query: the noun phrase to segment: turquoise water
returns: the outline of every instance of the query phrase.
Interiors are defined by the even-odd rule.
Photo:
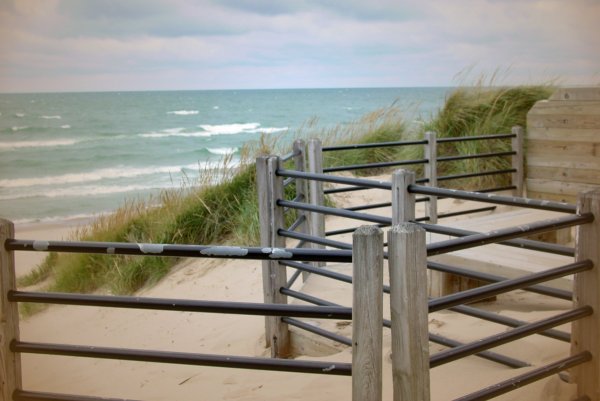
[[[148,196],[165,188],[180,187],[182,182],[192,180],[198,175],[199,167],[217,164],[224,154],[233,153],[234,162],[239,156],[239,149],[245,142],[258,139],[261,134],[282,136],[281,141],[291,141],[302,125],[316,118],[319,127],[347,124],[374,110],[394,104],[405,110],[408,122],[430,117],[442,104],[448,88],[388,88],[384,89],[325,89],[127,92],[23,94],[0,94],[0,216],[21,223],[90,216],[114,210],[125,200]]]

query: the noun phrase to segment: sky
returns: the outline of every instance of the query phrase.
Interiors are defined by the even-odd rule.
[[[452,86],[495,75],[497,84],[531,84],[555,80],[564,85],[600,85],[600,0],[245,0],[0,0],[0,92],[19,92],[133,90],[375,87]]]

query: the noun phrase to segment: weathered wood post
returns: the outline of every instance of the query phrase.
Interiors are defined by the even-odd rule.
[[[293,156],[295,170],[303,172],[306,170],[305,165],[306,147],[305,140],[298,139],[293,142],[293,148],[294,158]],[[301,202],[308,203],[309,201],[308,183],[305,179],[295,178],[296,197]],[[300,232],[304,234],[310,234],[308,212],[301,210],[297,211],[298,218],[303,218],[304,222],[300,226]],[[310,273],[308,272],[302,272],[303,282],[307,279]],[[306,243],[303,248],[310,247]]]
[[[352,340],[352,364],[353,368],[352,377],[352,401],[382,401],[382,342],[383,308],[383,233],[381,229],[375,226],[360,226],[353,234],[353,304],[352,323],[353,327]]]
[[[427,276],[426,235],[425,230],[413,222],[394,225],[388,232],[390,289],[392,352],[393,401],[415,400],[428,401],[430,397],[429,362],[428,317]]]
[[[0,218],[0,330],[0,401],[6,401],[12,400],[12,395],[14,391],[22,388],[21,363],[20,354],[10,351],[10,343],[14,340],[19,340],[19,321],[18,308],[17,304],[7,300],[7,295],[9,291],[16,290],[16,281],[14,255],[13,251],[7,251],[4,245],[7,239],[14,238],[14,226],[12,222]]]
[[[395,225],[404,222],[410,221],[415,219],[415,195],[406,191],[409,185],[415,184],[415,173],[408,170],[399,169],[393,172],[392,177],[392,225]]]
[[[320,139],[313,138],[309,140],[308,145],[307,153],[309,172],[312,173],[323,174],[323,165],[322,144]],[[311,212],[308,214],[309,220],[309,231],[311,236],[325,238],[325,222],[323,213]],[[314,206],[324,206],[324,201],[323,182],[310,179],[309,187],[310,204]],[[314,249],[325,249],[324,245],[312,243],[311,246]],[[321,267],[325,266],[325,262],[313,262],[314,267]]]
[[[517,170],[516,172],[511,174],[512,180],[512,185],[516,186],[514,192],[514,196],[523,197],[524,193],[524,148],[523,150],[524,142],[524,129],[519,126],[514,126],[511,133],[517,136],[511,139],[511,143],[512,151],[517,153],[511,157],[512,168]]]
[[[574,280],[573,297],[574,307],[589,305],[595,310],[592,315],[576,321],[572,322],[571,353],[574,355],[584,351],[590,351],[593,357],[591,361],[573,368],[571,372],[572,379],[577,385],[578,396],[587,395],[591,401],[600,401],[600,190],[581,193],[578,198],[578,214],[591,213],[596,217],[592,223],[577,226],[575,261],[591,260],[594,265],[593,269],[575,274]]]
[[[278,235],[277,230],[283,227],[283,209],[276,204],[278,199],[283,199],[283,179],[275,174],[280,162],[279,157],[271,156],[261,156],[256,159],[258,197],[261,245],[266,253],[272,253],[273,248],[285,248],[285,238]],[[287,297],[280,293],[280,288],[286,286],[286,269],[278,264],[278,260],[263,260],[262,265],[262,272],[264,299],[265,303],[287,304]],[[265,336],[266,346],[271,348],[271,357],[286,357],[289,353],[289,333],[288,326],[278,317],[266,316],[265,321]]]
[[[437,136],[436,132],[429,131],[425,133],[425,139],[429,142],[425,148],[425,152],[424,157],[429,160],[425,167],[425,177],[429,180],[427,185],[431,187],[438,187],[437,176]],[[437,197],[429,194],[429,200],[426,204],[426,215],[429,216],[429,223],[436,224],[438,215],[437,204]]]

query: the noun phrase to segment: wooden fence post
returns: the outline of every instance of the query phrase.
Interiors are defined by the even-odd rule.
[[[514,192],[514,196],[519,197],[523,197],[524,193],[524,133],[524,129],[519,126],[513,126],[511,132],[517,136],[511,139],[511,143],[512,151],[516,152],[516,154],[512,156],[511,160],[512,168],[517,170],[516,172],[511,174],[512,180],[512,185],[516,186]]]
[[[428,401],[430,397],[428,327],[428,305],[427,290],[424,284],[427,279],[426,233],[424,229],[413,223],[404,223],[393,226],[388,232],[391,318],[392,350],[393,401],[413,400]]]
[[[585,351],[590,351],[593,357],[591,361],[573,368],[571,372],[572,378],[577,385],[578,396],[587,395],[591,401],[600,401],[600,190],[595,190],[578,195],[578,214],[591,213],[596,217],[592,223],[577,226],[575,261],[591,260],[594,265],[593,269],[580,273],[575,274],[574,279],[573,297],[574,307],[589,305],[595,310],[592,315],[576,321],[572,322],[571,351],[573,355]]]
[[[283,199],[283,179],[275,174],[280,162],[279,157],[269,156],[263,156],[256,159],[258,197],[261,238],[261,245],[267,254],[275,248],[285,248],[285,238],[278,235],[277,230],[283,227],[283,209],[276,204],[278,199]],[[264,303],[287,304],[287,297],[280,293],[280,288],[286,286],[286,269],[275,260],[263,260],[262,265],[262,272],[264,299]],[[265,321],[265,336],[266,346],[271,348],[271,356],[276,358],[289,356],[289,333],[288,326],[277,316],[266,316]]]
[[[6,240],[14,238],[14,226],[12,222],[0,218],[0,330],[0,400],[5,401],[13,400],[12,396],[14,391],[22,388],[21,363],[20,354],[14,353],[10,350],[10,345],[11,341],[19,339],[19,321],[18,308],[17,304],[7,300],[7,293],[12,290],[16,290],[16,281],[14,257],[14,253],[6,250],[4,246]]]
[[[306,145],[304,140],[298,139],[293,142],[294,164],[295,171],[305,172],[305,165]],[[295,178],[296,196],[300,201],[300,202],[309,203],[308,190],[307,182],[305,179]],[[301,210],[297,211],[298,218],[304,218],[304,222],[300,226],[300,232],[304,234],[310,234],[309,225],[309,219],[308,212]],[[302,278],[305,282],[310,274],[309,272],[302,272]],[[310,247],[310,244],[305,244],[302,248]]]
[[[320,139],[309,139],[307,153],[309,172],[312,173],[323,174],[323,165],[322,144]],[[325,222],[323,213],[311,212],[308,214],[309,220],[309,230],[311,236],[325,238]],[[323,182],[309,179],[309,188],[310,204],[314,206],[324,206],[324,201]],[[312,243],[311,246],[314,249],[325,249],[324,245]],[[313,266],[318,267],[324,267],[326,262],[313,262]]]
[[[427,185],[431,187],[438,187],[437,176],[437,136],[436,132],[425,132],[425,138],[428,142],[428,144],[425,148],[424,158],[428,159],[428,163],[425,167],[425,177],[429,180]],[[426,215],[429,216],[429,223],[436,224],[438,219],[437,200],[436,196],[429,195],[429,200],[426,205]]]
[[[415,183],[415,172],[400,169],[393,172],[392,177],[392,225],[394,225],[415,219],[415,196],[407,191],[408,186]]]
[[[353,327],[352,340],[352,397],[353,401],[382,401],[382,336],[383,314],[383,233],[381,229],[375,226],[361,226],[353,233],[353,304],[352,323]]]

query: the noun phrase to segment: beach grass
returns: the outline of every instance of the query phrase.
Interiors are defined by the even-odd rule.
[[[78,231],[75,236],[77,240],[144,243],[259,245],[259,228],[255,168],[253,162],[257,155],[287,153],[289,148],[278,143],[277,138],[263,136],[260,141],[244,146],[240,165],[231,168],[230,159],[226,157],[221,168],[201,171],[200,180],[176,190],[163,191],[158,197],[142,201],[128,202],[111,214],[102,216]],[[422,138],[425,131],[436,131],[440,137],[508,133],[513,125],[525,125],[526,113],[536,101],[548,97],[554,89],[549,85],[502,88],[482,85],[471,87],[461,87],[450,93],[438,114],[417,129],[410,129],[402,118],[402,111],[395,107],[373,112],[352,123],[314,132],[310,123],[297,133],[297,137],[321,137],[324,145],[384,142]],[[167,274],[177,262],[177,258],[148,256],[65,254],[51,253],[37,269],[19,280],[19,286],[28,286],[45,282],[48,291],[85,293],[101,291],[117,294],[130,294],[146,286],[154,284]],[[422,158],[422,147],[387,148],[325,152],[325,166],[336,166]],[[505,168],[508,161],[483,159],[440,164],[440,175]],[[478,141],[441,146],[440,154],[470,154],[506,150],[506,144],[495,141]],[[464,180],[452,185],[468,188],[484,185],[504,185],[492,176],[479,179]],[[358,175],[380,174],[388,169],[378,169],[357,170]],[[292,185],[286,188],[290,198],[295,190]],[[295,218],[292,213],[288,218],[288,224]],[[26,306],[23,311],[35,310]]]

